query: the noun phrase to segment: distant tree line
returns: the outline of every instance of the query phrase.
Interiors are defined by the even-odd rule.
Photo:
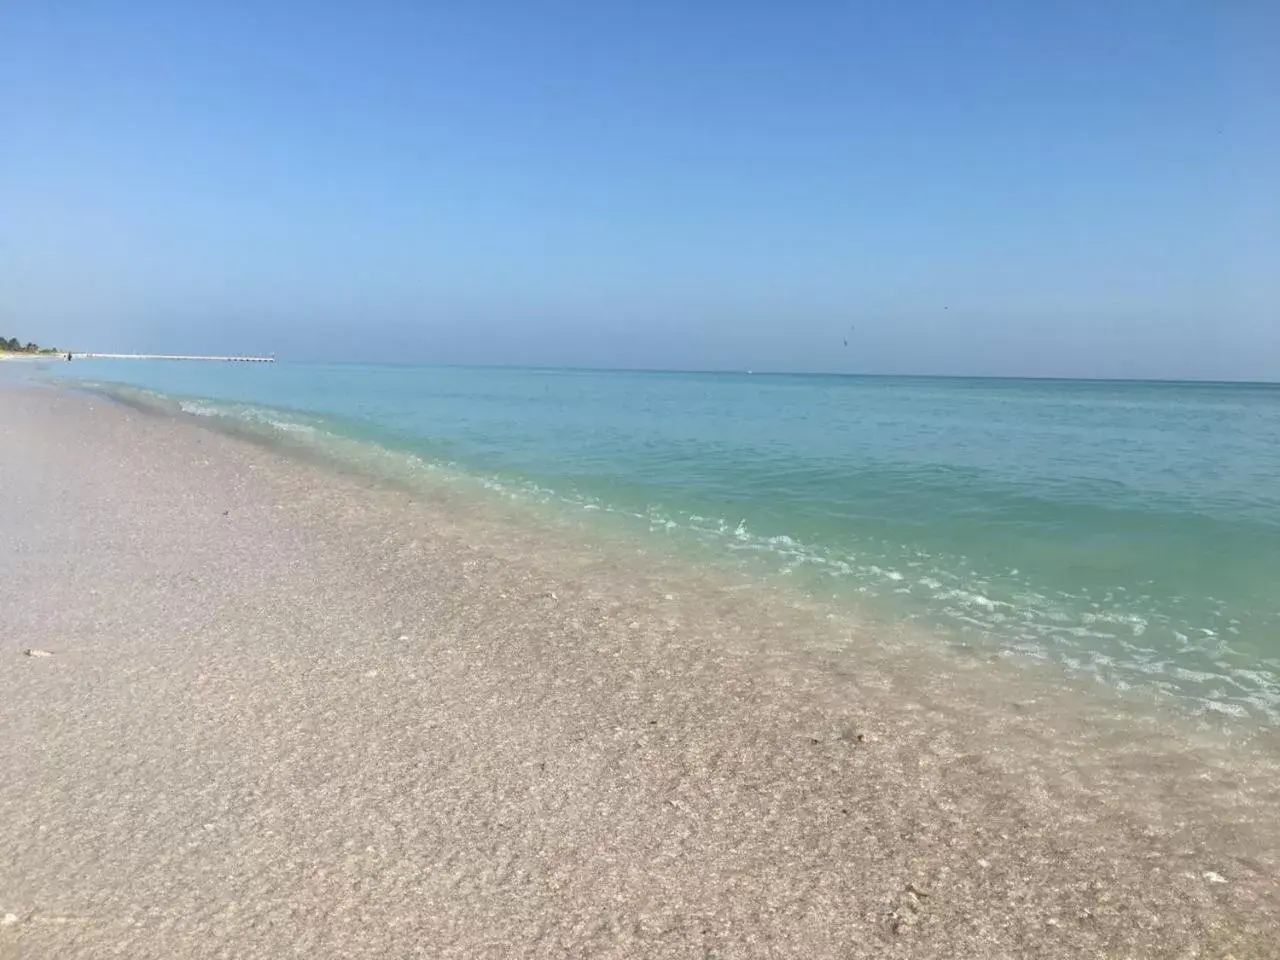
[[[0,337],[0,351],[18,353],[36,354],[40,353],[49,354],[60,353],[59,349],[55,347],[42,348],[38,344],[31,342],[23,344],[16,338],[8,338]]]

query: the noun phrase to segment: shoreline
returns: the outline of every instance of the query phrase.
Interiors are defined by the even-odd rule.
[[[1164,662],[1155,676],[1138,664],[1114,659],[1123,651],[1064,648],[987,632],[999,628],[995,623],[981,624],[977,636],[956,631],[957,624],[920,618],[921,608],[896,603],[893,596],[862,597],[859,586],[779,570],[772,537],[733,531],[738,542],[725,544],[726,521],[720,520],[719,539],[707,539],[705,529],[675,524],[661,517],[655,529],[653,516],[563,494],[521,481],[426,458],[402,437],[368,437],[325,414],[247,401],[190,398],[117,383],[69,386],[62,386],[151,414],[176,418],[262,446],[271,453],[301,459],[372,482],[394,484],[420,496],[455,495],[465,497],[468,507],[493,513],[521,527],[536,526],[541,537],[567,538],[574,547],[583,542],[628,554],[639,548],[656,564],[669,563],[671,580],[679,582],[685,570],[695,569],[734,589],[765,590],[785,603],[811,608],[843,625],[847,634],[892,636],[898,645],[911,644],[953,668],[957,659],[1008,672],[1015,686],[1032,673],[1043,683],[1066,686],[1084,697],[1122,703],[1132,713],[1168,715],[1166,720],[1231,737],[1271,737],[1279,730],[1280,690],[1266,671],[1239,677],[1196,676],[1197,670],[1223,665],[1177,661],[1172,675]],[[799,549],[804,559],[826,565],[822,548],[781,538]],[[966,600],[993,610],[1006,604],[966,592]],[[733,555],[744,536],[761,555]],[[1120,621],[1147,624],[1139,614],[1125,612]],[[892,568],[887,575],[900,584],[904,575]],[[1099,619],[1115,619],[1114,610]]]
[[[297,461],[214,431],[50,387],[1,391],[0,497],[5,497],[1,696],[10,784],[0,785],[4,831],[0,912],[19,918],[0,932],[34,956],[87,956],[124,937],[134,956],[201,955],[215,942],[239,956],[276,955],[309,936],[313,955],[450,955],[839,956],[1022,956],[1273,955],[1280,936],[1275,758],[1256,743],[1218,753],[1158,721],[1066,715],[1047,678],[1017,684],[1018,700],[982,679],[990,664],[956,662],[949,672],[891,638],[852,638],[820,613],[643,557],[548,537],[459,497],[415,495]],[[21,645],[51,650],[49,659],[22,658]]]

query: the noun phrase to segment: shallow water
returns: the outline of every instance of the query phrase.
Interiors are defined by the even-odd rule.
[[[942,639],[1054,662],[1118,687],[1165,694],[1189,711],[1276,722],[1280,713],[1280,387],[1269,385],[972,380],[301,364],[251,365],[104,360],[41,365],[39,374],[116,389],[124,384],[175,399],[188,414],[218,418],[361,461],[364,468],[396,473],[446,468],[504,495],[545,504],[650,543],[661,542],[698,559],[777,578],[825,600],[926,628]]]

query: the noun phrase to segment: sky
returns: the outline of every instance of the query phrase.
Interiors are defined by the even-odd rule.
[[[66,0],[0,4],[0,334],[88,351],[271,352],[286,358],[628,367],[992,375],[1280,379],[1280,3],[1169,0],[846,3],[711,2],[381,2]]]

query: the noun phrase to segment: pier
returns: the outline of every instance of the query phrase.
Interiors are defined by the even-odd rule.
[[[72,351],[68,355],[70,359],[135,359],[158,360],[212,361],[258,363],[275,363],[275,356],[233,355],[220,356],[188,355],[126,354],[114,353],[85,353]]]

